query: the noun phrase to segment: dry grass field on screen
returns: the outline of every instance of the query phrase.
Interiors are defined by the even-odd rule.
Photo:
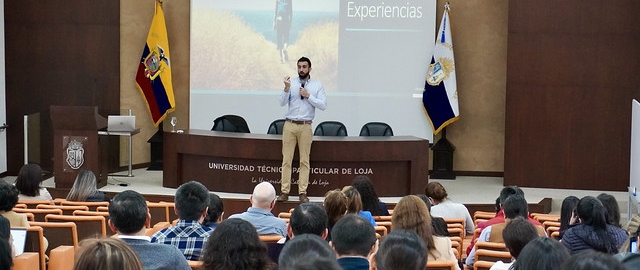
[[[229,12],[202,9],[194,11],[193,17],[198,20],[192,20],[192,29],[199,29],[191,33],[191,63],[192,89],[207,89],[240,90],[263,88],[260,90],[280,90],[282,86],[282,79],[285,75],[296,76],[296,60],[301,56],[306,56],[310,58],[313,65],[312,77],[322,81],[326,91],[335,91],[337,86],[338,52],[338,22],[330,22],[309,26],[302,31],[298,38],[299,42],[295,42],[288,47],[289,61],[283,64],[279,62],[278,52],[275,44],[269,41],[246,25],[239,17]]]

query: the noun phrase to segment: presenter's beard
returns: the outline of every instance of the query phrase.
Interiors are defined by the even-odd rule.
[[[301,71],[302,72],[297,73],[299,74],[299,78],[303,80],[306,80],[308,78],[309,74],[307,73],[305,73]]]

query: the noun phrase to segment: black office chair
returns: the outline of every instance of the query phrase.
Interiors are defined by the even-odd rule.
[[[270,124],[267,134],[277,134],[282,135],[283,132],[283,128],[284,124],[286,121],[285,119],[277,119]]]
[[[388,124],[380,122],[369,122],[362,126],[360,133],[360,136],[394,136],[392,128],[388,125]]]
[[[248,125],[244,118],[240,116],[236,115],[224,115],[219,117],[214,120],[214,124],[211,130],[214,131],[222,131],[242,133],[250,133]]]
[[[335,121],[327,121],[319,123],[314,132],[314,136],[348,136],[346,127],[343,123]]]

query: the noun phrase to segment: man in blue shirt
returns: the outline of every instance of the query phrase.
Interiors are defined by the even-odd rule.
[[[252,206],[248,208],[246,212],[232,215],[228,218],[240,218],[249,222],[255,226],[259,235],[280,235],[285,238],[287,231],[287,226],[285,221],[273,215],[271,211],[275,205],[276,201],[276,191],[272,184],[268,182],[262,182],[254,188],[253,193],[250,197],[250,202]]]
[[[298,186],[299,202],[308,202],[306,192],[309,180],[310,165],[309,159],[313,135],[311,125],[315,115],[315,109],[325,110],[327,105],[325,93],[323,86],[321,82],[310,77],[311,63],[307,57],[302,57],[297,61],[298,77],[292,79],[288,76],[284,78],[284,88],[279,98],[280,106],[288,105],[288,110],[284,117],[286,121],[284,125],[282,138],[283,142],[282,153],[283,157],[281,177],[281,194],[276,201],[287,201],[291,186],[292,161],[296,145],[298,145],[300,160]]]
[[[148,225],[150,221],[150,214],[144,197],[136,191],[130,190],[126,190],[115,195],[109,206],[109,226],[113,231],[118,233],[118,238],[128,244],[134,251],[143,264],[144,269],[151,270],[171,269],[184,270],[191,270],[184,256],[175,246],[165,245],[150,242],[150,237],[146,236],[146,232],[145,225]]]
[[[201,260],[202,249],[209,237],[210,233],[213,229],[202,225],[201,223],[207,215],[207,211],[210,199],[209,192],[205,186],[198,182],[192,181],[183,184],[177,189],[175,197],[175,211],[180,219],[176,225],[162,230],[154,234],[151,239],[151,242],[172,245],[176,246],[184,255],[187,260]]]

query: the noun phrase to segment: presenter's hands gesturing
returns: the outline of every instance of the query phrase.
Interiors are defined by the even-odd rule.
[[[288,92],[290,88],[291,83],[290,78],[290,76],[285,76],[283,82],[285,86],[284,91],[284,92]]]
[[[305,98],[309,98],[310,95],[308,91],[303,87],[301,87],[300,90],[300,95]]]

